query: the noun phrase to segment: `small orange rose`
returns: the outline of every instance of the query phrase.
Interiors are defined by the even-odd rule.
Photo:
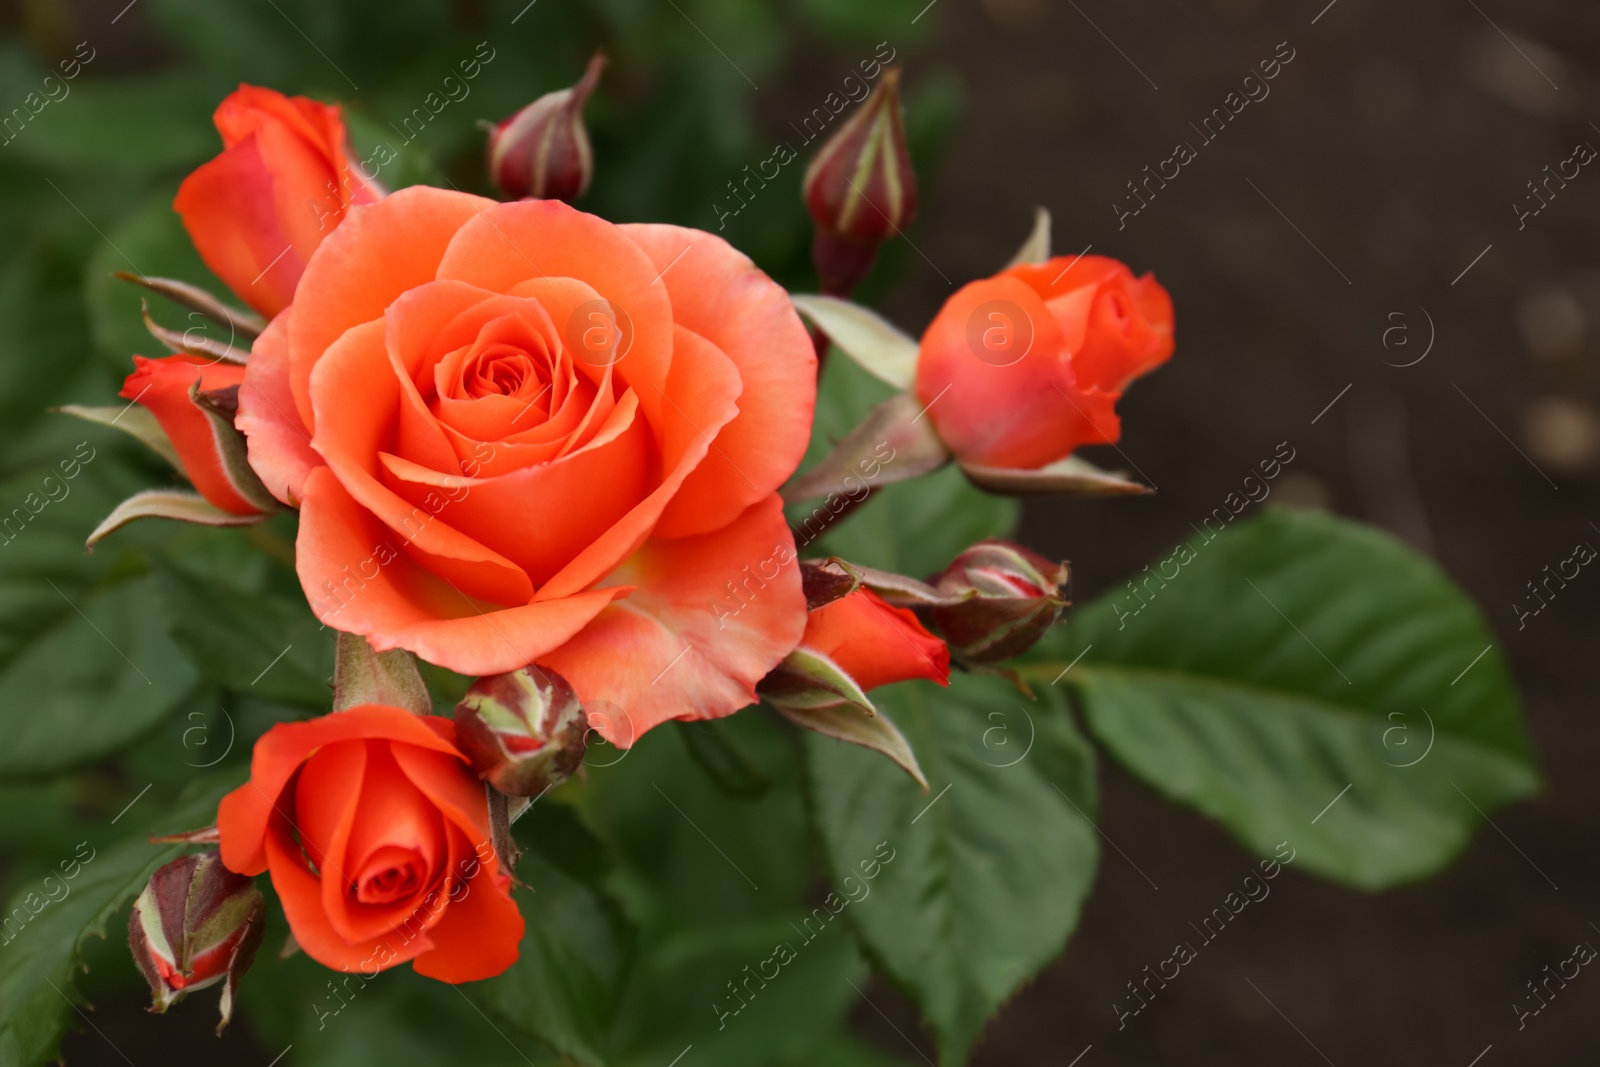
[[[945,304],[921,339],[915,389],[945,445],[962,461],[998,468],[1037,468],[1064,458],[1079,446],[1116,442],[1121,428],[1113,406],[1129,382],[1167,360],[1173,352],[1173,309],[1169,296],[1150,274],[1136,279],[1122,262],[1099,256],[1059,256],[1041,264],[1020,265],[964,287]]]
[[[297,943],[310,957],[335,970],[371,974],[407,961],[422,975],[456,983],[496,976],[517,960],[524,924],[492,848],[484,788],[455,746],[453,722],[382,705],[360,705],[315,720],[276,725],[255,743],[250,780],[220,801],[217,824],[223,863],[244,876],[269,872]]]

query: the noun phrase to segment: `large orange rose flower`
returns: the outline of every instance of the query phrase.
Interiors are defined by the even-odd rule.
[[[370,974],[410,960],[418,973],[447,982],[472,981],[500,974],[516,960],[525,924],[510,894],[511,878],[500,870],[492,847],[483,787],[453,743],[454,723],[384,705],[361,705],[313,720],[276,725],[255,743],[250,780],[220,801],[217,823],[223,862],[231,871],[252,876],[269,871],[297,943],[312,958],[335,970]]]
[[[703,232],[662,225],[617,226],[554,201],[499,203],[460,193],[415,186],[353,211],[310,259],[293,305],[256,340],[241,394],[238,427],[248,436],[250,462],[274,496],[301,509],[296,566],[315,613],[332,627],[365,635],[376,649],[408,648],[428,661],[471,676],[511,671],[537,661],[567,677],[586,704],[614,704],[594,725],[609,741],[624,746],[664,719],[721,717],[755,701],[754,684],[797,645],[807,618],[793,544],[775,490],[793,472],[807,444],[815,400],[815,361],[807,335],[783,291],[726,242]],[[751,573],[762,579],[739,614],[717,613],[730,581],[749,585]]]
[[[1118,260],[1099,256],[1059,256],[1041,264],[1019,265],[963,287],[942,308],[921,339],[915,388],[944,444],[962,461],[1000,468],[1037,468],[1068,456],[1076,447],[1117,442],[1121,427],[1113,406],[1129,382],[1167,361],[1174,349],[1172,302],[1152,274],[1137,277]]]

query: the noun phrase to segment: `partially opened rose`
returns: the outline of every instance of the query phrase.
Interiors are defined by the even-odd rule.
[[[241,485],[230,472],[214,420],[191,399],[191,391],[197,383],[201,391],[225,394],[241,384],[246,370],[240,365],[181,354],[155,359],[134,355],[135,370],[126,378],[119,395],[151,411],[172,444],[184,473],[208,502],[233,516],[254,516],[275,505],[261,493],[261,485]],[[248,469],[240,467],[246,479],[253,482]]]
[[[315,613],[330,625],[468,675],[504,673],[537,661],[566,677],[588,708],[603,700],[621,711],[591,717],[605,739],[624,746],[664,719],[721,717],[755,701],[754,683],[796,645],[806,621],[791,535],[774,490],[794,471],[807,443],[815,397],[815,361],[808,337],[783,291],[723,240],[698,231],[659,225],[617,226],[554,201],[495,202],[456,192],[414,186],[352,212],[310,259],[294,304],[256,340],[241,395],[238,427],[248,436],[250,462],[275,497],[301,509],[296,566]],[[764,582],[736,616],[717,611],[729,583],[754,571]]]
[[[1059,256],[1040,264],[1019,265],[963,287],[944,305],[921,339],[915,389],[944,444],[963,462],[1003,468],[1036,468],[1066,457],[1079,446],[1116,442],[1121,430],[1113,405],[1129,382],[1167,360],[1173,352],[1173,308],[1167,293],[1149,273],[1137,279],[1123,263],[1101,256]]]
[[[510,895],[510,877],[500,870],[491,844],[484,788],[454,745],[454,723],[382,705],[361,705],[310,721],[277,724],[255,743],[250,780],[220,801],[217,824],[223,864],[242,875],[269,873],[297,943],[314,960],[336,970],[371,974],[407,961],[424,976],[459,983],[498,975],[517,960],[524,922]]]
[[[346,130],[338,107],[260,87],[242,85],[219,105],[213,118],[226,150],[187,176],[173,203],[203,260],[244,302],[270,318],[289,304],[306,263],[319,244],[338,225],[351,205],[375,201],[382,193],[348,154]]]

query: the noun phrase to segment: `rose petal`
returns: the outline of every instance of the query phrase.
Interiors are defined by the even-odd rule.
[[[253,876],[267,869],[263,843],[269,821],[285,787],[309,754],[321,746],[352,739],[387,738],[446,753],[456,753],[452,743],[430,727],[428,717],[420,717],[402,709],[378,705],[364,705],[308,721],[276,724],[256,742],[252,756],[250,780],[221,799],[217,813],[223,863],[232,871]]]
[[[288,382],[287,316],[275,317],[254,342],[239,393],[239,409],[234,425],[247,436],[248,462],[274,497],[290,507],[297,507],[307,473],[324,462],[311,446],[310,436],[299,415]]]
[[[592,585],[638,549],[651,534],[662,513],[690,474],[706,456],[716,433],[737,413],[738,378],[730,359],[697,335],[676,327],[676,353],[667,389],[661,395],[667,412],[661,427],[664,467],[668,472],[657,488],[539,589],[534,600],[546,600],[566,596]]]
[[[449,875],[446,836],[440,812],[401,770],[394,750],[412,750],[410,745],[369,741],[370,752],[361,792],[351,808],[351,822],[338,871],[322,869],[324,888],[323,902],[331,924],[347,941],[357,942],[376,938],[418,916],[411,925],[426,925],[427,909],[419,909],[429,890],[437,889]],[[409,897],[383,905],[361,904],[353,898],[362,869],[374,851],[393,844],[415,853],[422,864],[420,883]],[[462,776],[469,778],[459,758],[435,752],[436,758],[454,761]],[[338,891],[329,891],[330,874],[337,874]],[[318,757],[306,765],[308,773]]]
[[[1008,273],[964,286],[945,304],[922,338],[915,388],[942,440],[959,458],[990,466],[1026,468],[1038,467],[1062,457],[1081,445],[1114,442],[1121,430],[1113,408],[1116,395],[1083,389],[1075,382],[1068,352],[1056,318],[1033,289]],[[981,358],[971,343],[972,323],[992,301],[1012,329],[1029,331],[1012,336],[1031,339],[1028,348],[1014,361],[1000,363]]]
[[[614,434],[602,434],[589,446],[563,458],[496,476],[472,479],[439,474],[390,454],[380,454],[385,483],[403,498],[419,505],[430,497],[450,499],[439,515],[460,530],[472,531],[477,541],[516,564],[536,585],[546,581],[627,515],[647,492],[653,457],[650,435],[642,420],[635,418],[631,401],[617,407],[618,425]]]
[[[439,264],[438,277],[456,279],[504,293],[532,278],[574,278],[586,283],[629,318],[633,331],[631,347],[616,363],[616,373],[636,389],[650,426],[662,425],[663,399],[673,355],[671,304],[657,269],[639,246],[612,224],[553,200],[525,200],[498,205],[465,223],[452,241]],[[585,324],[556,319],[555,326],[566,335]],[[578,347],[568,335],[568,348]]]
[[[652,257],[671,298],[674,321],[717,347],[736,365],[742,384],[737,416],[717,433],[712,451],[690,476],[660,519],[655,536],[683,536],[715,530],[783,484],[799,465],[809,441],[816,393],[816,363],[813,345],[786,292],[724,240],[706,232],[669,225],[633,224],[619,227]]]
[[[510,893],[510,879],[500,872],[491,842],[483,786],[463,770],[460,762],[433,752],[396,745],[395,757],[406,775],[452,823],[466,844],[466,855],[455,864],[452,875],[471,872],[466,881],[452,887],[450,902],[439,922],[428,933],[435,948],[414,960],[414,968],[424,976],[455,983],[478,980],[499,974],[517,960],[525,923]]]
[[[302,419],[309,429],[315,429],[310,386],[312,369],[327,348],[350,327],[382,318],[386,308],[401,294],[433,279],[446,247],[468,219],[495,205],[492,201],[462,193],[417,185],[402,189],[373,204],[353,208],[342,223],[323,241],[303,275],[289,326],[291,390]]]
[[[264,855],[270,863],[270,876],[298,945],[309,957],[334,970],[375,974],[380,970],[410,960],[434,947],[427,934],[411,932],[405,938],[392,931],[365,943],[348,943],[332,926],[322,904],[322,881],[308,868],[290,831],[286,818],[275,816],[265,841]]]
[[[313,403],[322,416],[312,442],[348,493],[390,528],[404,550],[464,594],[500,605],[524,604],[533,596],[533,585],[523,569],[460,529],[445,514],[460,495],[468,479],[452,474],[449,490],[415,502],[403,499],[380,480],[378,454],[389,446],[401,390],[383,343],[384,323],[373,322],[351,329],[323,355],[312,375]]]
[[[619,717],[593,723],[607,741],[628,748],[640,734],[668,719],[718,718],[755,702],[754,684],[800,642],[806,613],[792,536],[784,519],[780,499],[773,494],[718,531],[702,536],[651,541],[610,578],[638,586],[632,596],[605,609],[580,634],[540,661],[568,679],[585,703],[604,700],[622,711]]]
[[[192,172],[181,184],[173,205],[206,265],[239,297],[266,317],[273,317],[290,304],[315,243],[296,247],[279,213],[276,182],[258,139],[252,136],[238,142]]]
[[[609,602],[632,591],[624,586],[580,592],[560,599],[503,609],[476,603],[397,549],[398,537],[354,500],[328,468],[317,468],[306,481],[297,546],[297,570],[313,610],[322,621],[347,632],[364,634],[378,651],[406,647],[427,661],[464,674],[477,675],[507,672],[528,665],[575,634]]]

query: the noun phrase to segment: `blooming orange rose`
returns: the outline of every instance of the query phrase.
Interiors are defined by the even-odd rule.
[[[824,655],[851,677],[863,692],[895,682],[923,677],[948,686],[949,652],[945,643],[925,629],[911,610],[890,606],[869,589],[861,588],[810,612],[800,647]]]
[[[263,509],[253,504],[228,475],[212,419],[191,400],[190,389],[197,381],[206,392],[239,387],[245,376],[245,367],[189,355],[174,355],[157,360],[135,355],[135,371],[126,378],[119,396],[139,403],[156,417],[176,450],[184,473],[208,502],[234,516],[259,515]]]
[[[291,303],[296,285],[317,245],[338,225],[351,205],[376,201],[382,191],[362,175],[359,164],[347,156],[346,131],[338,107],[245,84],[219,104],[213,118],[226,150],[187,176],[173,203],[203,260],[244,302],[270,318]]]
[[[1121,430],[1113,405],[1129,382],[1167,360],[1173,352],[1173,308],[1168,294],[1149,274],[1137,279],[1124,264],[1102,256],[1056,257],[1043,264],[1017,266],[963,287],[943,307],[922,337],[915,387],[940,437],[958,459],[986,466],[1033,469],[1066,457],[1079,446],[1116,442]]]
[[[619,709],[591,719],[605,738],[623,746],[664,719],[721,717],[755,701],[753,685],[799,641],[806,614],[792,538],[775,491],[794,470],[807,444],[815,398],[815,359],[806,333],[782,289],[718,237],[668,225],[615,225],[552,200],[506,203],[419,185],[355,210],[312,256],[294,303],[254,343],[236,425],[248,436],[250,463],[277,498],[301,509],[296,566],[315,613],[332,627],[365,635],[376,649],[408,648],[428,661],[471,676],[509,672],[537,661],[567,678],[587,707],[603,699]],[[736,615],[717,611],[731,581],[758,585]]]
[[[418,973],[447,982],[472,981],[500,974],[517,959],[525,923],[510,895],[511,878],[499,868],[490,839],[484,789],[454,745],[453,722],[382,705],[362,705],[309,721],[277,724],[255,743],[250,780],[221,800],[217,824],[223,861],[230,870],[252,876],[269,871],[297,944],[312,958],[336,971],[372,973],[410,960]]]

